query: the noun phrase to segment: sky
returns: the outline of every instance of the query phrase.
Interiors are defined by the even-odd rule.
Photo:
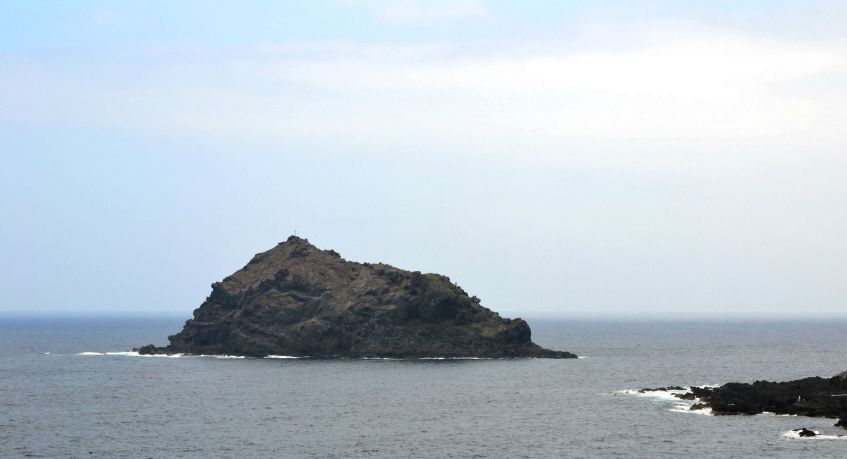
[[[847,3],[836,1],[594,1],[396,0],[60,2],[0,1],[0,314],[169,314],[188,317],[210,292],[210,286],[294,232],[353,261],[385,262],[406,269],[445,274],[488,307],[508,316],[604,319],[847,319],[847,28]]]

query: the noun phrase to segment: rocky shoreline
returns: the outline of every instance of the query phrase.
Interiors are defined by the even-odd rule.
[[[847,371],[829,378],[812,377],[783,382],[757,381],[750,383],[731,382],[718,387],[687,387],[675,386],[641,389],[639,393],[660,392],[667,392],[679,399],[696,401],[689,410],[710,410],[710,414],[719,416],[730,415],[753,415],[767,413],[830,418],[837,419],[835,426],[847,428]],[[813,431],[804,428],[795,430],[800,437],[812,437],[818,435]]]
[[[344,260],[336,251],[319,249],[304,239],[292,236],[269,251],[256,255],[245,267],[212,286],[211,294],[186,323],[182,331],[169,337],[170,344],[164,347],[149,345],[136,348],[139,354],[177,354],[233,355],[259,357],[274,355],[319,358],[428,358],[435,357],[456,358],[469,357],[492,358],[577,358],[573,353],[545,349],[532,342],[530,327],[525,320],[503,318],[480,304],[480,300],[469,295],[446,276],[406,271],[381,263],[360,263]]]

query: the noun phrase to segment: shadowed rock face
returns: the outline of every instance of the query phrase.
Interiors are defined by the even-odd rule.
[[[478,299],[469,296],[445,276],[404,271],[388,265],[348,262],[333,250],[322,251],[303,239],[293,236],[269,251],[256,255],[244,268],[212,286],[211,295],[194,313],[181,332],[169,337],[171,344],[163,348],[148,346],[138,349],[143,353],[231,354],[252,356],[281,355],[321,357],[526,357],[575,358],[573,354],[545,349],[531,342],[529,325],[521,319],[505,319],[480,304]]]

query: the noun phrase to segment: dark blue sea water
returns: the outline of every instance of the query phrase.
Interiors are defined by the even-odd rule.
[[[207,357],[166,358],[119,355],[79,355],[85,352],[120,352],[145,343],[165,344],[166,336],[181,329],[182,319],[5,319],[0,319],[0,457],[456,457],[624,457],[628,458],[697,457],[847,457],[847,440],[785,439],[783,432],[805,426],[826,433],[847,433],[832,426],[834,420],[775,416],[717,417],[671,411],[674,401],[621,394],[620,390],[672,384],[695,385],[759,379],[783,380],[813,375],[831,375],[847,369],[842,349],[847,348],[847,323],[626,323],[530,321],[536,343],[586,356],[578,360],[346,360],[222,359]]]

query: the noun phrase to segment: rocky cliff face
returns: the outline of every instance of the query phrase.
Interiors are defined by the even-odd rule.
[[[531,332],[527,323],[520,319],[505,319],[481,305],[477,298],[469,296],[446,276],[405,271],[388,265],[350,262],[331,250],[320,250],[304,239],[293,236],[269,251],[256,255],[244,268],[212,286],[212,292],[180,333],[169,337],[171,344],[163,348],[145,346],[139,350],[144,353],[234,354],[251,356],[284,355],[330,358],[335,357],[527,357],[574,358],[573,354],[545,349],[531,342]]]

